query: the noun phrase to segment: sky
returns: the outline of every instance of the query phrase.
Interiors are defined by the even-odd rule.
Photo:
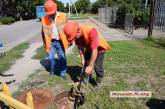
[[[58,0],[61,1],[65,4],[69,2],[70,0]],[[97,0],[90,0],[91,2],[95,2]],[[73,1],[78,1],[76,0],[71,0]]]

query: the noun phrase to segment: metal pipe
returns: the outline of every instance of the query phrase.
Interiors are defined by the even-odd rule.
[[[18,101],[15,99],[7,95],[2,92],[0,92],[0,101],[2,101],[6,103],[8,105],[17,109],[33,109],[29,107],[22,103],[23,102]]]

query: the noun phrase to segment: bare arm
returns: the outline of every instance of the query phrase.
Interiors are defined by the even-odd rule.
[[[82,46],[78,46],[78,48],[81,60],[81,64],[84,65],[85,64],[84,51],[83,47]]]
[[[97,57],[98,51],[98,49],[97,49],[99,45],[98,36],[97,32],[94,28],[92,29],[91,29],[89,34],[89,38],[90,44],[89,42],[91,50],[91,54],[88,66],[87,66],[85,71],[87,75],[91,75],[92,73],[93,68]]]
[[[95,61],[97,57],[98,51],[97,49],[93,49],[92,52],[91,57],[89,63],[88,67],[89,66],[94,66]]]
[[[91,75],[92,73],[92,72],[94,65],[95,62],[97,57],[98,51],[97,49],[93,49],[92,52],[90,60],[88,66],[87,66],[85,71],[87,75]]]

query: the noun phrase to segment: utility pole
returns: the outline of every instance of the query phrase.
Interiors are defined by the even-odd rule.
[[[150,14],[149,26],[148,31],[148,37],[152,37],[153,30],[154,16],[155,8],[155,4],[156,0],[151,0]]]
[[[70,0],[71,5],[69,5],[70,7],[73,5],[75,9],[77,16],[78,14],[77,9],[73,0]],[[73,8],[71,8],[71,9],[72,9]],[[69,13],[70,15],[70,12]]]
[[[147,8],[148,0],[146,0],[145,4],[145,8]]]
[[[69,16],[70,18],[71,9],[71,5],[70,7],[71,4],[69,2]]]
[[[108,7],[108,1],[106,0],[106,7]]]

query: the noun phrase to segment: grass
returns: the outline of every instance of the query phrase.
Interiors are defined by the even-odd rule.
[[[36,54],[31,58],[36,59],[42,59],[46,57],[47,56],[43,47],[43,46],[39,48],[38,48],[36,52],[38,54]]]
[[[70,16],[69,20],[77,20],[88,19],[90,17],[95,17],[97,15],[91,14],[80,14],[76,15],[78,14],[74,14]]]
[[[150,38],[145,39],[153,42],[161,46],[165,47],[165,37],[163,36],[161,37],[156,39]]]
[[[114,98],[110,98],[109,96],[109,92],[119,90],[119,91],[130,90],[143,90],[152,91],[153,96],[152,97],[159,100],[165,98],[164,90],[162,90],[162,87],[164,87],[163,82],[165,82],[163,79],[165,76],[165,50],[163,47],[156,43],[152,41],[148,40],[144,40],[140,41],[121,41],[111,42],[110,44],[113,49],[113,50],[106,53],[105,60],[105,67],[106,73],[105,80],[104,80],[102,88],[98,91],[92,92],[88,94],[87,95],[87,101],[85,105],[79,108],[82,109],[89,109],[87,108],[94,109],[146,109],[147,107],[146,103],[150,102],[150,99],[146,98],[129,98],[131,99],[126,98],[120,99]]]
[[[15,47],[9,51],[5,53],[5,56],[1,57],[0,58],[0,73],[2,73],[10,68],[12,64],[14,64],[16,60],[22,57],[23,55],[22,54],[24,53],[25,49],[26,49],[30,46],[29,45],[28,43],[24,43],[22,44],[21,44]]]
[[[108,51],[105,55],[104,68],[105,66],[105,77],[102,83],[102,87],[97,90],[93,90],[86,94],[86,103],[82,106],[79,107],[79,109],[146,109],[153,108],[156,104],[156,107],[161,100],[165,99],[165,95],[164,91],[165,85],[164,86],[165,80],[165,49],[162,45],[155,42],[156,41],[145,39],[147,40],[124,41],[116,41],[110,42],[111,48],[112,46],[112,51]],[[30,78],[44,80],[49,82],[41,87],[48,88],[53,91],[57,93],[58,92],[62,92],[62,90],[69,90],[71,86],[67,85],[76,79],[80,73],[81,69],[78,66],[80,62],[76,48],[71,54],[67,55],[68,71],[68,80],[66,81],[61,80],[60,77],[51,78],[47,72],[43,70],[38,73],[36,73]],[[110,98],[110,91],[131,91],[129,90],[152,91],[152,98]],[[45,55],[41,52],[37,53],[41,53],[40,57],[43,57]],[[90,88],[93,88],[92,85],[90,85]],[[95,77],[95,73],[93,76]]]

